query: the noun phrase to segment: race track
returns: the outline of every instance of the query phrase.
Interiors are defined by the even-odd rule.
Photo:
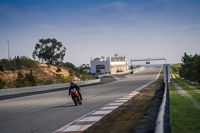
[[[104,84],[92,86],[84,87],[81,88],[81,92],[83,97],[83,105],[79,106],[75,106],[70,96],[68,96],[68,90],[52,92],[35,95],[33,95],[22,97],[10,99],[0,101],[0,132],[3,133],[51,133],[82,116],[92,111],[97,109],[110,102],[125,95],[126,94],[154,80],[157,76],[161,68],[148,68],[140,72],[134,74],[128,75],[122,80]]]

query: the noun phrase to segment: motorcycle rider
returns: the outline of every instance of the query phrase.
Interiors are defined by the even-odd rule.
[[[71,90],[71,89],[76,88],[77,91],[82,101],[82,96],[80,92],[80,87],[79,89],[78,85],[76,85],[72,80],[70,83],[69,94],[70,96]]]

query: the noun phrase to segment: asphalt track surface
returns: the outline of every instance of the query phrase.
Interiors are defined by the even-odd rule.
[[[34,95],[32,95],[4,100],[0,100],[0,132],[3,133],[49,133],[53,132],[58,129],[88,113],[101,107],[108,103],[113,101],[118,98],[122,97],[126,94],[131,92],[136,89],[154,80],[157,76],[161,68],[148,68],[138,73],[128,75],[122,80],[117,81],[109,83],[96,85],[92,86],[84,87],[81,88],[81,92],[83,97],[83,105],[79,106],[75,106],[70,96],[68,96],[68,90],[62,90]]]

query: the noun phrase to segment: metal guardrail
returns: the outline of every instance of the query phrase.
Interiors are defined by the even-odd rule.
[[[40,86],[26,87],[16,88],[4,89],[0,89],[0,96],[11,95],[16,94],[20,94],[24,93],[33,92],[41,91],[50,90],[54,89],[59,88],[69,87],[70,85],[70,83],[64,83],[62,84],[58,84],[46,85]],[[75,84],[79,85],[83,85],[95,83],[100,82],[100,79],[94,79],[96,80],[91,80],[82,82],[78,82]]]
[[[170,101],[169,92],[168,83],[165,83],[164,94],[163,93],[163,98],[160,108],[156,122],[156,124],[155,133],[172,133],[172,127],[171,118],[171,114]]]

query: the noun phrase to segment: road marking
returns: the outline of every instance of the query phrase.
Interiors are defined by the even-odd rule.
[[[97,121],[101,119],[103,117],[99,116],[95,116],[97,117],[87,117],[80,120],[79,122],[92,121]]]
[[[80,133],[88,128],[94,124],[105,116],[110,113],[121,105],[128,101],[129,100],[139,92],[134,91],[128,94],[127,94],[121,98],[117,99],[114,101],[92,112],[76,120],[61,128],[55,131],[54,133],[67,133],[78,132]]]
[[[107,105],[122,105],[124,103],[110,103]]]
[[[117,100],[114,102],[119,102],[123,103],[129,101],[127,100]]]
[[[120,106],[109,106],[102,108],[103,109],[115,109],[119,107]]]
[[[64,132],[78,131],[83,131],[90,127],[91,125],[92,127],[91,123],[90,125],[74,125],[70,126],[63,131]]]
[[[132,98],[133,97],[122,97],[124,98],[120,98],[120,100],[128,100]]]
[[[54,132],[55,133],[71,133],[73,132],[80,133],[88,128],[94,124],[102,118],[114,110],[118,107],[123,104],[136,95],[144,88],[146,87],[157,80],[160,74],[160,72],[159,72],[156,78],[152,81],[138,88],[130,93],[123,96],[123,97],[116,100],[102,107],[87,114],[70,123],[59,129]],[[161,72],[161,69],[160,70]]]
[[[92,114],[107,114],[113,111],[111,110],[107,111],[97,111],[94,113]]]

